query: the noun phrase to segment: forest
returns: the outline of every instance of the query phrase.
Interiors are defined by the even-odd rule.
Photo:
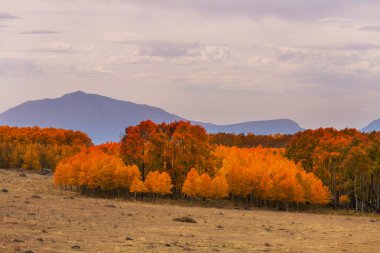
[[[302,131],[294,135],[279,135],[265,136],[225,134],[208,134],[203,127],[182,121],[158,124],[148,120],[134,126],[127,127],[120,143],[110,143],[94,146],[86,134],[74,131],[48,128],[22,128],[0,127],[0,166],[6,168],[20,167],[33,170],[44,168],[54,168],[54,184],[62,190],[72,190],[91,195],[105,194],[111,196],[185,199],[189,201],[226,200],[250,206],[263,206],[273,208],[293,209],[306,206],[313,208],[323,204],[335,208],[352,208],[357,211],[379,212],[380,198],[380,133],[376,132],[365,134],[353,129],[336,130],[332,128]]]
[[[77,153],[85,147],[93,146],[91,139],[85,134],[81,132],[61,129],[32,127],[26,127],[22,128],[5,126],[0,126],[0,168],[23,168],[33,170],[38,170],[45,168],[54,169],[59,161],[66,157],[70,156]]]
[[[332,203],[336,208],[340,201],[346,200],[351,207],[361,211],[366,210],[371,211],[380,212],[380,132],[374,132],[366,134],[362,133],[355,129],[349,129],[337,130],[332,128],[320,129],[314,130],[308,130],[298,133],[294,136],[286,147],[285,156],[297,163],[300,163],[306,172],[314,172],[330,190],[332,194]]]

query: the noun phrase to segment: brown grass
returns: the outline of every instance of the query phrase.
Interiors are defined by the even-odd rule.
[[[196,252],[377,252],[380,244],[380,221],[378,217],[364,217],[286,212],[276,212],[260,210],[243,210],[191,207],[111,199],[98,199],[81,196],[71,192],[61,193],[51,186],[52,179],[50,175],[41,175],[25,172],[26,177],[20,176],[20,170],[0,170],[0,189],[7,189],[8,192],[0,192],[0,252],[24,252],[29,251],[38,252],[181,252],[185,251]],[[198,223],[179,222],[172,220],[179,217],[190,217]]]

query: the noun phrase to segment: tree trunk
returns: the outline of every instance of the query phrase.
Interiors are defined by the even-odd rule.
[[[354,177],[354,190],[355,204],[355,209],[357,213],[358,210],[358,201],[357,190],[356,181],[356,177]]]
[[[377,190],[377,200],[376,204],[377,210],[380,210],[380,169],[378,172],[378,178],[377,187],[378,185]]]

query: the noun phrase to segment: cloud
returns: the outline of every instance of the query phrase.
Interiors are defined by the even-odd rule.
[[[151,42],[142,42],[138,43],[143,45],[141,47],[138,51],[137,54],[141,56],[149,56],[169,58],[182,57],[192,55],[199,47],[199,45],[195,43],[194,44],[190,43],[173,42],[167,41],[153,41]]]
[[[72,48],[70,43],[56,42],[55,42],[43,47],[41,47],[29,50],[28,51],[36,52],[49,53],[71,54],[74,54],[83,53],[83,52],[76,50],[75,50]]]
[[[22,76],[39,73],[41,72],[41,69],[39,65],[34,61],[30,59],[13,57],[0,57],[0,77],[5,76]]]
[[[138,42],[133,42],[140,47],[136,52],[136,56],[147,61],[151,60],[154,61],[165,61],[180,64],[201,63],[220,62],[224,62],[231,57],[232,54],[231,49],[225,46],[205,45],[196,42],[192,43],[185,42],[171,41],[152,41]]]
[[[28,31],[21,32],[18,34],[33,35],[41,34],[42,35],[62,33],[60,31],[48,30],[30,30]]]
[[[101,65],[95,65],[97,66],[91,65],[80,65],[82,66],[75,67],[75,71],[81,75],[92,76],[100,74],[112,74],[116,72],[114,71],[105,69],[105,67]]]
[[[370,71],[372,67],[378,66],[380,59],[378,50],[359,51],[351,50],[325,50],[324,48],[319,50],[307,48],[289,48],[285,47],[275,49],[275,60],[279,63],[287,63],[292,65],[296,65],[304,68],[317,69],[315,68],[324,69],[332,69],[336,70],[340,69],[348,71],[352,71],[352,69],[348,69],[347,67],[355,63],[362,62],[366,62],[370,63],[367,70]]]
[[[322,23],[320,24],[329,23],[336,23],[340,24],[355,23],[359,21],[358,19],[338,18],[340,17],[326,17],[328,18],[323,18],[319,20],[317,20],[317,23]]]
[[[347,51],[356,51],[367,50],[380,49],[380,45],[371,43],[361,42],[344,42],[346,43],[326,44],[322,44],[308,45],[298,46],[301,48],[319,50],[341,51],[339,50]]]
[[[129,43],[133,43],[137,41],[141,41],[142,38],[141,35],[137,34],[133,34],[125,32],[106,32],[101,35],[101,39],[104,39],[102,40],[118,43],[123,43],[127,44]]]
[[[349,16],[355,16],[350,11],[354,12],[357,7],[366,6],[380,6],[379,0],[364,0],[360,1],[354,0],[321,0],[317,1],[297,0],[290,1],[286,0],[210,0],[206,1],[202,0],[163,0],[159,1],[155,0],[148,0],[144,1],[134,0],[137,5],[152,6],[165,9],[194,11],[202,15],[233,16],[239,16],[243,15],[251,18],[258,19],[270,16],[274,16],[290,20],[316,20],[333,16],[337,13],[343,13],[352,14]],[[373,16],[378,15],[374,11]]]
[[[19,19],[19,17],[9,14],[5,12],[0,12],[0,21],[4,20]]]
[[[296,82],[300,84],[300,89],[305,94],[311,94],[318,96],[322,94],[325,96],[347,95],[365,90],[380,91],[378,84],[380,81],[380,52],[377,50],[367,50],[367,48],[372,48],[372,46],[353,45],[355,46],[331,47],[323,46],[317,49],[313,48],[280,48],[276,50],[277,60],[280,68],[289,69],[289,74]]]
[[[370,26],[363,26],[358,29],[360,31],[365,31],[376,32],[380,32],[380,25],[374,25]]]
[[[357,75],[357,73],[342,72],[323,70],[325,71],[314,71],[314,72],[310,70],[300,74],[300,79],[303,75],[304,80],[308,82],[313,84],[312,89],[316,95],[321,94],[324,96],[340,96],[351,95],[356,93],[358,94],[368,90],[380,92],[380,87],[377,85],[380,81],[380,76],[375,76]]]

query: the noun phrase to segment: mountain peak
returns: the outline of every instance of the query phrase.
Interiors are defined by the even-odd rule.
[[[62,96],[63,97],[77,96],[88,95],[88,94],[80,90],[74,92],[68,93]]]
[[[366,132],[379,131],[380,129],[380,119],[376,119],[378,120],[375,120],[371,122],[365,127],[361,129],[362,132]]]

